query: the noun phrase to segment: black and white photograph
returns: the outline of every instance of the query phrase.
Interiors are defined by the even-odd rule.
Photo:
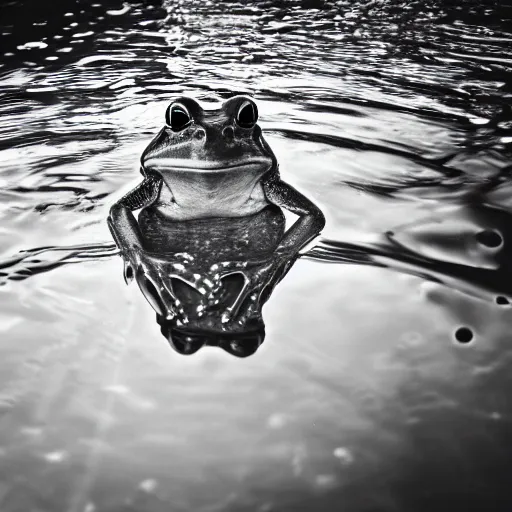
[[[0,0],[0,512],[512,512],[512,1],[503,0]]]

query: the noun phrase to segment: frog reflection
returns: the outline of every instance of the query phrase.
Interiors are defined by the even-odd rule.
[[[205,345],[217,345],[234,355],[246,356],[255,352],[264,339],[264,324],[261,310],[276,285],[292,265],[296,257],[277,265],[274,261],[274,252],[283,236],[285,225],[284,215],[278,207],[269,205],[261,211],[251,216],[172,221],[155,212],[143,212],[138,219],[146,254],[159,268],[159,279],[156,283],[142,262],[135,277],[141,290],[156,312],[161,331],[175,349],[182,353],[191,354]]]
[[[303,247],[319,234],[325,223],[324,215],[311,201],[280,179],[276,157],[262,136],[256,104],[247,96],[229,98],[218,110],[204,110],[195,100],[181,97],[170,104],[165,113],[166,123],[141,156],[142,182],[113,206],[108,219],[109,227],[125,261],[124,275],[127,282],[135,277],[146,297],[153,304],[162,331],[167,338],[183,341],[183,353],[194,352],[201,343],[198,339],[217,339],[220,345],[241,356],[238,340],[246,337],[245,347],[257,345],[262,339],[263,327],[261,308],[275,284],[282,278]],[[299,217],[290,229],[284,231],[284,220],[280,207],[286,208]],[[131,212],[142,209],[137,220]]]

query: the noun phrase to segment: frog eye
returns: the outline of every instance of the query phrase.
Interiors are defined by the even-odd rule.
[[[168,107],[166,114],[166,124],[174,131],[179,131],[185,128],[192,121],[191,117],[185,107],[180,104],[173,104]]]
[[[243,103],[240,108],[236,117],[236,121],[239,126],[243,128],[252,128],[256,123],[258,119],[258,113],[256,105],[253,103],[248,101]]]

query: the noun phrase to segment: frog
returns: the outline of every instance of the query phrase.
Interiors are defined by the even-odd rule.
[[[150,283],[154,293],[144,294],[156,309],[160,319],[169,321],[175,318],[178,302],[167,282],[169,263],[172,259],[174,269],[181,269],[183,275],[199,276],[192,270],[191,256],[184,253],[153,254],[147,236],[152,219],[161,219],[164,224],[222,218],[250,218],[270,206],[286,209],[298,218],[283,234],[273,251],[271,260],[222,262],[224,274],[231,271],[243,273],[246,284],[263,278],[275,281],[285,273],[299,256],[300,251],[320,234],[325,225],[325,218],[321,209],[308,198],[281,178],[277,158],[262,134],[256,102],[248,95],[237,95],[229,98],[216,108],[204,109],[196,99],[184,96],[173,99],[166,108],[164,125],[142,153],[140,161],[141,182],[111,206],[107,224],[124,261],[124,279],[128,283],[135,279],[140,283]],[[245,286],[246,293],[240,293],[234,305],[222,314],[221,329],[228,332],[230,322],[251,286]],[[214,264],[211,268],[202,271],[201,281],[212,283],[212,279],[205,279],[205,274],[219,277],[218,265]],[[205,290],[195,283],[191,284],[210,296],[215,287],[214,281],[211,290]],[[158,230],[152,230],[151,237],[160,238]],[[148,287],[141,286],[144,293]]]

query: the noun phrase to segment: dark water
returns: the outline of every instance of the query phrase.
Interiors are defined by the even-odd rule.
[[[6,1],[1,6],[0,132],[0,512],[319,511],[369,512],[451,510],[512,511],[509,477],[511,469],[512,272],[511,266],[512,10],[504,2],[436,1],[189,1],[103,2],[62,0],[55,2]],[[322,241],[294,266],[264,309],[268,339],[253,357],[241,360],[210,347],[189,358],[177,356],[161,337],[153,313],[136,287],[125,285],[105,221],[109,206],[138,180],[138,156],[163,122],[164,109],[174,94],[190,94],[204,102],[222,99],[236,93],[252,93],[260,107],[261,125],[280,162],[282,177],[319,203],[328,218]]]

